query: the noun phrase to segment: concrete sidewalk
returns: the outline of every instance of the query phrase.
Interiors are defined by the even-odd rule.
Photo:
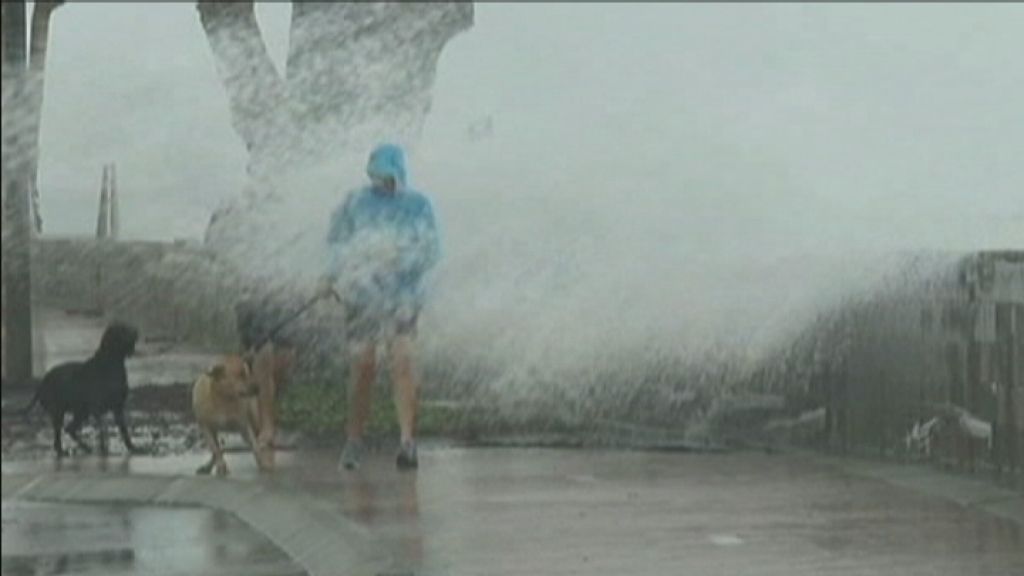
[[[1015,522],[1024,528],[1024,492],[996,485],[990,480],[963,474],[942,472],[924,464],[901,464],[892,462],[872,461],[855,458],[844,458],[805,454],[806,458],[831,466],[845,473],[860,477],[874,479],[921,494],[952,502],[969,509],[979,510]]]
[[[259,476],[248,454],[230,454],[231,479],[197,478],[187,474],[203,460],[201,456],[107,462],[91,459],[69,461],[58,471],[50,461],[3,463],[3,499],[206,506],[232,512],[271,540],[312,575],[325,574],[651,574],[823,576],[1007,575],[1024,573],[1024,536],[1019,515],[996,510],[1020,510],[1022,495],[967,483],[939,481],[939,473],[897,471],[851,460],[844,465],[814,457],[747,453],[712,455],[577,450],[424,448],[419,473],[397,473],[390,453],[373,455],[357,473],[337,472],[337,454],[317,452],[282,453],[276,473]]]

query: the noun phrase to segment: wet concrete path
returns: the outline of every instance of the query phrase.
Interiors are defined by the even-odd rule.
[[[258,475],[250,454],[230,454],[231,479],[184,481],[203,457],[136,458],[102,466],[94,458],[64,463],[60,474],[78,476],[110,475],[113,480],[130,482],[132,478],[176,478],[170,494],[205,489],[236,491],[260,487],[261,492],[245,500],[265,505],[277,494],[314,501],[316,510],[355,527],[352,539],[332,545],[353,544],[381,559],[368,574],[467,575],[593,574],[747,576],[1013,576],[1024,573],[1024,533],[1019,523],[989,514],[975,505],[982,502],[1021,507],[1017,496],[992,496],[974,486],[965,504],[843,470],[808,457],[751,453],[708,455],[579,450],[505,449],[470,449],[436,446],[422,449],[419,473],[398,473],[390,452],[374,453],[358,473],[338,472],[336,452],[281,453],[276,473]],[[3,463],[3,473],[21,476],[53,466],[46,461]]]
[[[67,575],[124,576],[132,575],[163,576],[302,576],[305,572],[269,541],[227,513],[214,510],[34,503],[28,502],[3,502],[2,560],[0,571],[5,576]]]
[[[614,452],[536,450],[445,450],[429,453],[418,476],[396,473],[389,454],[380,455],[359,472],[340,475],[333,470],[334,458],[313,458],[291,466],[276,481],[295,485],[335,501],[342,513],[372,532],[395,556],[395,569],[421,574],[469,575],[480,574],[786,575],[1001,576],[1024,574],[1024,537],[1020,525],[947,502],[851,475],[798,458],[745,454],[719,456]]]

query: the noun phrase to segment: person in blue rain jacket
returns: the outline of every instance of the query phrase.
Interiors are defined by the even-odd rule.
[[[417,406],[418,381],[414,370],[411,350],[419,314],[425,299],[424,279],[440,258],[439,234],[431,203],[427,196],[409,187],[404,152],[399,146],[384,144],[371,151],[366,171],[371,183],[351,192],[331,216],[327,238],[330,259],[319,287],[321,296],[339,294],[345,311],[345,332],[352,356],[346,443],[342,455],[342,466],[350,471],[359,467],[364,452],[363,435],[371,407],[371,388],[376,376],[378,343],[388,343],[401,441],[396,463],[400,469],[417,468],[418,462],[414,437]]]

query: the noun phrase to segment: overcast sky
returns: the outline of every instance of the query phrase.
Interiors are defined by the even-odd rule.
[[[495,147],[508,159],[507,177],[534,171],[523,187],[550,178],[552,170],[593,175],[584,184],[602,194],[637,196],[663,190],[680,210],[708,224],[726,208],[779,223],[828,219],[820,231],[830,236],[869,235],[908,245],[959,247],[1020,244],[1024,238],[1024,74],[1019,58],[1024,51],[1024,6],[882,5],[506,5],[481,3],[474,28],[448,45],[435,90],[435,108],[421,149],[460,153],[467,123],[490,112],[496,121]],[[46,214],[52,232],[87,231],[93,216],[62,207],[94,203],[103,161],[119,162],[129,234],[140,236],[199,236],[206,221],[202,214],[239,187],[245,157],[230,126],[225,100],[193,4],[70,3],[55,15],[46,101],[42,167]],[[278,2],[258,7],[264,33],[274,57],[283,63],[290,6]],[[173,209],[172,218],[145,219],[146,205]]]
[[[737,264],[792,259],[812,252],[838,259],[852,252],[902,250],[959,250],[1024,247],[1024,6],[929,4],[858,5],[612,4],[579,5],[479,3],[474,27],[448,44],[440,64],[432,116],[413,158],[413,182],[431,193],[443,215],[448,253],[469,263],[469,246],[513,237],[535,246],[521,253],[520,264],[558,244],[595,278],[611,269],[617,277],[677,279],[675,270],[705,259],[734,258]],[[242,145],[230,127],[226,100],[192,3],[70,3],[54,19],[44,115],[41,167],[44,218],[49,233],[87,233],[92,231],[102,162],[118,162],[125,235],[142,238],[201,237],[211,209],[241,189],[245,160]],[[289,5],[259,5],[258,13],[272,56],[282,64],[287,46]],[[487,115],[493,116],[495,135],[482,143],[466,138],[467,125]]]

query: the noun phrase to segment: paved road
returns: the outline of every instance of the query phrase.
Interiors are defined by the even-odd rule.
[[[1021,525],[955,502],[827,466],[811,458],[747,453],[714,455],[511,449],[424,449],[418,474],[397,473],[390,452],[374,454],[358,473],[339,473],[335,453],[280,454],[278,471],[269,476],[257,475],[250,454],[231,454],[232,486],[262,485],[279,493],[302,496],[316,502],[316,508],[355,525],[367,544],[390,558],[378,573],[449,576],[562,574],[756,576],[1011,576],[1024,574],[1024,536]],[[117,476],[187,474],[203,459],[199,456],[130,460],[103,473]],[[3,474],[30,474],[47,466],[45,461],[3,464]],[[62,474],[100,473],[94,460],[65,463]],[[964,501],[1005,498],[1005,506],[1022,506],[1019,496],[988,496],[981,487]]]
[[[254,532],[229,514],[210,510],[40,504],[21,502],[3,502],[2,560],[0,571],[4,576],[71,575],[117,576],[122,575],[171,576],[300,576],[305,573],[269,541]]]
[[[429,455],[419,476],[396,474],[388,453],[359,473],[332,480],[333,459],[319,459],[292,467],[294,483],[336,500],[343,513],[387,543],[399,566],[423,574],[470,575],[555,574],[862,576],[1010,576],[1024,574],[1024,536],[1019,525],[885,484],[852,476],[799,459],[748,454],[723,456],[532,450],[444,451]]]

